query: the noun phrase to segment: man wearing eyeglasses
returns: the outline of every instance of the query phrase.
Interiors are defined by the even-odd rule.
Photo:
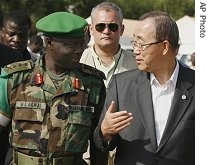
[[[106,87],[108,88],[111,81],[113,75],[118,73],[137,68],[136,62],[132,52],[122,49],[119,43],[120,37],[123,33],[124,29],[123,20],[123,13],[117,4],[109,2],[102,2],[92,9],[91,16],[91,23],[89,27],[91,34],[94,40],[94,44],[90,47],[85,50],[80,60],[81,63],[84,63],[100,70],[105,73],[106,79],[104,82]],[[97,157],[91,157],[90,155],[90,160],[92,165],[107,165],[107,158],[104,163],[103,158]],[[95,153],[95,146],[91,144],[90,147],[90,151]],[[96,151],[97,153],[100,151]]]
[[[180,64],[176,58],[177,50],[179,47],[179,31],[175,20],[166,13],[159,11],[152,11],[141,16],[135,28],[133,45],[138,69],[114,75],[112,81],[108,90],[103,110],[97,127],[94,133],[94,139],[97,147],[104,151],[112,150],[116,147],[115,165],[195,165],[195,71]]]

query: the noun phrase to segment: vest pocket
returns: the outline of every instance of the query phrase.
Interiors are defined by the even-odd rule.
[[[65,151],[72,152],[85,152],[87,148],[88,144],[89,134],[90,136],[90,130],[92,123],[92,112],[94,112],[90,110],[95,108],[88,106],[81,106],[78,108],[71,107],[69,112],[68,117],[66,137]]]
[[[38,148],[40,144],[40,138],[44,117],[45,107],[45,103],[25,102],[20,102],[20,101],[16,103],[16,107],[14,111],[13,119],[12,124],[12,139],[13,137],[12,143],[14,147],[24,148],[29,149],[27,148],[34,149],[38,149]]]

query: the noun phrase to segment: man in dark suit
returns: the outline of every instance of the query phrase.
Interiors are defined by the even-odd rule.
[[[114,76],[108,90],[103,112],[98,125],[94,133],[94,139],[97,147],[103,150],[112,150],[116,147],[115,165],[191,165],[195,164],[195,72],[189,68],[187,68],[180,64],[176,58],[177,49],[178,49],[179,32],[175,21],[166,13],[158,11],[154,11],[145,14],[140,18],[135,28],[133,45],[137,63],[138,69],[118,74]]]

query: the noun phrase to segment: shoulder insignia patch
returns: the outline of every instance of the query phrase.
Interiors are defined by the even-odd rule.
[[[21,71],[28,70],[34,67],[34,64],[32,60],[25,60],[27,61],[23,61],[12,63],[7,65],[2,68],[7,75],[8,73],[8,75],[13,73]]]
[[[79,69],[84,72],[98,77],[104,79],[106,79],[105,74],[101,71],[91,66],[81,63],[79,63]]]

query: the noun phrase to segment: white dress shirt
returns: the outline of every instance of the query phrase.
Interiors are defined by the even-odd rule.
[[[179,68],[179,64],[180,63],[176,62],[176,66],[174,71],[172,75],[168,81],[163,85],[160,84],[155,77],[155,76],[152,72],[150,76],[151,78],[150,82],[151,84],[152,95],[154,111],[155,122],[156,136],[158,146],[159,144],[164,131],[167,121],[171,106],[172,101],[174,94],[176,84],[178,75]]]

